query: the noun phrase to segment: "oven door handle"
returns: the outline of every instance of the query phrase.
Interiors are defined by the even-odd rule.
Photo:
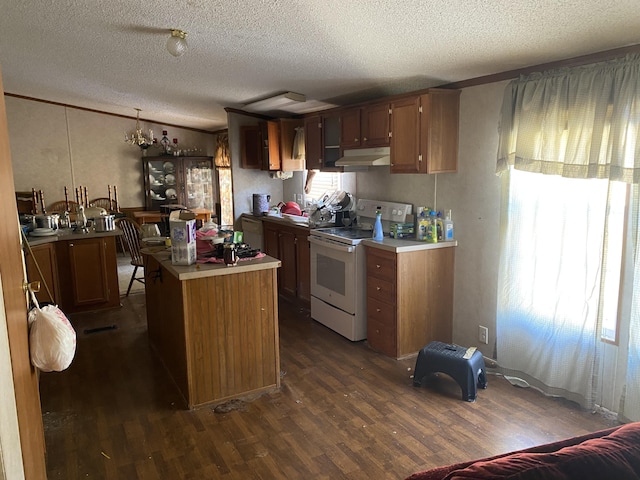
[[[353,253],[356,247],[352,245],[338,244],[340,243],[324,240],[322,240],[312,236],[309,236],[308,239],[310,243],[319,246],[342,252]]]

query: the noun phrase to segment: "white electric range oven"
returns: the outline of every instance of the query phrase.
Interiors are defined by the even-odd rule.
[[[309,237],[311,256],[311,317],[352,341],[364,340],[367,335],[366,308],[366,262],[364,248],[360,243],[363,239],[372,237],[372,228],[376,210],[381,207],[384,231],[388,234],[389,224],[393,222],[404,223],[411,214],[412,205],[361,199],[356,204],[356,228],[337,227],[312,229]]]

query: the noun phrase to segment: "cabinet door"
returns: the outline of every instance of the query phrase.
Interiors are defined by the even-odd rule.
[[[311,117],[307,117],[304,122],[305,134],[305,152],[307,168],[310,169],[319,169],[322,167],[323,159],[322,132],[322,120],[320,116],[313,116]]]
[[[241,142],[241,167],[248,169],[262,169],[262,137],[261,128],[257,125],[240,126]]]
[[[361,146],[361,108],[352,108],[342,112],[340,116],[340,147],[343,149],[348,148],[352,148]]]
[[[280,259],[282,263],[280,270],[280,292],[291,297],[295,297],[297,292],[296,242],[295,235],[291,230],[280,230],[279,239],[279,247]]]
[[[302,300],[310,302],[310,245],[308,239],[308,232],[303,232],[299,233],[296,233],[296,246],[297,286],[297,297]]]
[[[305,156],[297,157],[297,159],[293,148],[297,132],[296,128],[304,128],[304,122],[300,119],[281,119],[278,121],[279,125],[279,132],[280,136],[279,140],[280,152],[280,169],[284,171],[303,171],[306,167]]]
[[[387,102],[383,104],[367,106],[362,109],[361,130],[361,147],[373,147],[388,146],[390,142],[389,134],[390,124],[390,106]]]
[[[154,211],[159,210],[161,205],[181,203],[180,186],[182,178],[179,157],[165,156],[163,157],[143,157],[143,165],[145,188],[145,209]]]
[[[262,168],[269,171],[280,170],[281,166],[280,153],[279,125],[277,121],[267,121],[260,124],[261,129],[262,151]]]
[[[417,96],[396,101],[391,104],[391,133],[390,150],[391,164],[390,169],[391,173],[426,173],[426,166],[424,161],[420,157],[420,116],[419,112],[420,106],[420,97]]]
[[[304,123],[304,142],[305,156],[307,160],[307,168],[311,170],[322,168],[322,154],[323,150],[322,145],[322,118],[318,115],[305,118]]]
[[[268,255],[272,257],[280,259],[278,238],[279,234],[278,230],[266,222],[263,222],[264,246],[264,252]]]
[[[421,154],[427,169],[427,173],[457,172],[459,117],[459,101],[460,91],[453,91],[432,91],[421,96],[422,115],[421,122]]]
[[[41,281],[41,286],[40,290],[36,295],[38,302],[43,303],[47,302],[55,304],[59,304],[60,300],[58,274],[54,243],[48,243],[31,247],[31,253],[28,249],[25,253],[25,260],[28,282]]]
[[[96,304],[108,302],[111,294],[107,275],[108,269],[106,251],[106,246],[102,238],[94,238],[66,242],[69,254],[70,268],[73,291],[73,302],[75,306],[82,306],[88,304]]]
[[[340,117],[336,114],[323,116],[323,147],[324,149],[322,170],[329,171],[343,171],[342,167],[336,167],[335,163],[340,157]]]
[[[184,200],[183,205],[190,209],[205,209],[213,212],[216,197],[215,188],[213,164],[213,159],[210,157],[184,157],[180,159],[182,162],[182,178],[184,178]]]

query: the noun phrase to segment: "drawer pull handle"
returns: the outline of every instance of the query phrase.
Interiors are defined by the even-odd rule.
[[[378,268],[378,269],[382,267],[380,266],[382,265],[376,264],[376,268]]]
[[[381,289],[381,287],[377,286],[376,289],[378,291],[382,290]]]
[[[376,333],[379,334],[380,332],[380,330],[378,329],[376,329]]]
[[[376,309],[376,310],[379,314],[381,311],[381,309],[377,308]]]

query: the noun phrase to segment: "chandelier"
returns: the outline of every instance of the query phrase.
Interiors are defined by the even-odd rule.
[[[148,137],[146,137],[141,128],[139,118],[140,109],[136,108],[137,113],[136,120],[136,127],[135,132],[130,134],[131,135],[125,133],[125,142],[131,145],[137,145],[142,149],[146,149],[150,147],[153,143],[153,132],[150,128]]]

